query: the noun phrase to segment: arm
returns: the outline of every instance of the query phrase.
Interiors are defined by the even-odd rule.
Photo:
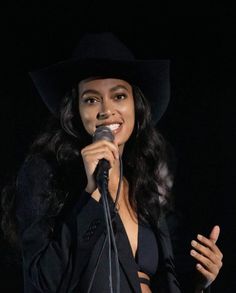
[[[48,213],[48,208],[47,199],[42,196],[46,191],[50,190],[50,178],[52,170],[48,163],[41,158],[37,158],[30,161],[23,165],[18,177],[18,187],[16,208],[22,248],[24,272],[27,277],[36,288],[41,292],[67,292],[68,289],[76,286],[83,267],[85,266],[93,246],[103,231],[103,215],[102,206],[84,192],[78,196],[78,200],[70,210],[68,216],[60,220],[53,218],[56,224],[53,233],[50,223],[52,217],[45,217]],[[89,231],[93,230],[93,236]]]

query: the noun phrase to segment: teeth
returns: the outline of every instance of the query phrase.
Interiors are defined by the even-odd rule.
[[[120,124],[111,124],[109,125],[105,125],[112,131],[113,131],[119,128]]]

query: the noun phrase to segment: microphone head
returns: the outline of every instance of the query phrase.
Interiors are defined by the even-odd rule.
[[[109,127],[105,126],[98,126],[96,130],[93,135],[93,142],[101,140],[106,140],[111,142],[114,141],[114,134],[113,136],[112,132]]]

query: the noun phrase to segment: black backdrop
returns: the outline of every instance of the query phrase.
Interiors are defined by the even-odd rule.
[[[36,3],[26,5],[18,2],[3,10],[1,53],[1,84],[0,91],[1,159],[0,182],[2,188],[16,173],[31,143],[43,124],[48,112],[37,93],[29,77],[28,72],[66,58],[76,44],[79,37],[84,31],[113,31],[128,45],[138,58],[171,58],[171,100],[167,112],[157,126],[174,148],[178,161],[174,189],[176,205],[182,212],[194,238],[197,233],[208,233],[214,224],[219,224],[222,230],[218,243],[224,254],[224,264],[221,273],[213,286],[213,292],[236,292],[236,288],[234,274],[236,270],[235,244],[235,191],[234,187],[235,177],[233,156],[235,147],[235,110],[233,101],[235,96],[235,75],[234,45],[235,34],[233,17],[179,16],[173,14],[165,17],[156,15],[152,8],[137,6],[135,11],[122,6],[118,8],[91,1],[78,7]],[[0,292],[20,292],[21,276],[15,262],[14,252],[2,238],[0,244]],[[102,12],[104,7],[109,8],[108,13]]]

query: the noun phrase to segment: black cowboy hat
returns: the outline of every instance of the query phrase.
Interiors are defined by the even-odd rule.
[[[101,33],[88,33],[84,34],[80,41],[78,46],[75,50],[72,58],[55,64],[45,68],[35,71],[29,73],[44,102],[53,114],[58,115],[59,111],[60,102],[63,96],[78,82],[89,77],[96,76],[120,78],[138,86],[150,102],[153,119],[156,123],[160,119],[167,107],[170,95],[169,66],[169,60],[137,60],[126,46],[115,36],[109,32]]]

